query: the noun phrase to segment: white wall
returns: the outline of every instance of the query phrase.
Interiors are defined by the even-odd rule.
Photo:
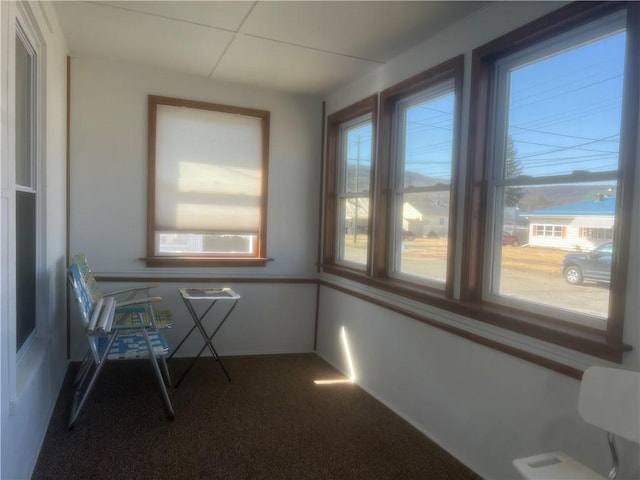
[[[609,473],[609,455],[604,434],[581,421],[577,411],[579,381],[540,366],[467,340],[323,285],[320,298],[317,353],[347,373],[348,369],[339,333],[344,326],[348,336],[358,384],[393,409],[483,477],[493,479],[518,478],[510,462],[515,458],[557,449],[563,450],[603,473]],[[327,99],[328,114],[460,54],[465,54],[465,86],[463,98],[462,156],[466,158],[466,127],[469,123],[470,56],[473,49],[560,6],[549,2],[497,2],[450,27],[371,74],[333,93]],[[323,280],[377,299],[384,298],[397,306],[512,345],[523,341],[498,330],[476,325],[471,321],[324,274]],[[640,247],[635,243],[631,250],[624,340],[635,348],[624,355],[623,369],[640,370],[640,310],[638,302]],[[519,345],[534,353],[562,361],[571,366],[584,365],[597,360],[538,342]],[[622,454],[620,478],[637,478],[640,474],[638,447],[625,442],[619,442]],[[636,187],[634,205],[635,219],[640,218],[640,196]],[[639,230],[637,219],[633,228],[637,239]]]
[[[307,352],[313,349],[316,285],[295,282],[300,279],[313,279],[316,275],[320,162],[321,102],[318,98],[285,94],[280,92],[211,81],[197,77],[123,63],[87,58],[73,58],[71,64],[71,253],[84,252],[96,275],[183,277],[230,279],[226,284],[235,287],[243,298],[219,336],[220,354]],[[273,258],[264,268],[230,268],[188,269],[146,268],[142,260],[146,252],[147,98],[149,94],[168,96],[267,110],[271,111],[268,208],[267,256]],[[159,293],[165,297],[164,305],[173,311],[177,326],[167,334],[173,346],[192,324],[176,291],[185,283],[163,282]],[[72,321],[72,358],[76,359],[85,351],[78,321]],[[196,344],[188,343],[181,355],[195,355]],[[250,278],[250,283],[242,284],[232,283],[231,278]],[[119,287],[104,282],[104,291]]]
[[[44,117],[41,124],[44,144],[43,152],[44,162],[41,168],[40,192],[45,198],[46,218],[44,222],[43,259],[44,276],[41,280],[45,290],[38,301],[37,337],[20,359],[15,354],[15,334],[14,279],[10,272],[15,272],[11,238],[15,233],[12,209],[13,169],[14,156],[10,144],[15,135],[13,129],[12,80],[15,76],[13,65],[13,55],[17,6],[15,2],[0,2],[0,31],[2,86],[0,90],[0,105],[2,112],[2,150],[0,248],[2,294],[0,298],[0,373],[1,435],[0,478],[9,480],[29,478],[36,461],[54,404],[68,364],[66,357],[65,217],[66,205],[66,47],[50,4],[30,3],[26,15],[40,33],[41,53],[45,60],[45,69],[39,73],[47,83],[42,96]]]
[[[236,281],[219,283],[196,283],[162,282],[151,294],[164,297],[158,308],[170,309],[174,318],[174,327],[163,331],[172,350],[178,345],[194,324],[178,292],[178,288],[191,287],[229,286],[242,297],[213,341],[216,351],[222,356],[313,352],[314,346],[316,285],[312,283],[246,283]],[[72,359],[81,359],[87,349],[76,313],[72,311],[72,339]],[[203,323],[210,334],[232,305],[232,301],[220,300],[206,316]],[[195,330],[176,353],[176,357],[194,357],[203,345],[200,335]],[[118,290],[134,284],[100,282],[105,292]],[[201,315],[209,303],[194,301],[194,307]],[[210,356],[209,350],[204,350],[202,356]]]

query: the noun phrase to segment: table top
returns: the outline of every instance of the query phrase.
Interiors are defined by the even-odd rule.
[[[210,300],[239,299],[240,295],[227,286],[222,288],[182,288],[179,290],[182,297],[191,300],[206,299]]]

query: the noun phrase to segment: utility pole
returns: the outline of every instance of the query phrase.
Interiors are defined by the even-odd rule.
[[[358,186],[359,182],[359,168],[360,158],[361,152],[360,153],[361,142],[361,136],[362,135],[358,134],[356,143],[357,147],[356,165],[355,176],[355,203],[354,226],[354,238],[353,236],[354,246],[357,242],[358,218],[358,209],[360,200],[359,196],[359,190]]]

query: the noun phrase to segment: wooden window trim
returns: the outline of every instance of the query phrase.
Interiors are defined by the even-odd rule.
[[[345,123],[362,116],[370,114],[372,118],[373,146],[376,145],[378,106],[378,95],[372,95],[328,116],[327,121],[327,151],[325,181],[325,208],[324,217],[323,268],[332,270],[334,272],[359,279],[366,278],[370,268],[372,251],[370,240],[367,255],[367,264],[364,270],[348,267],[337,263],[338,253],[337,239],[338,193],[338,175],[340,143],[340,127]],[[373,185],[373,177],[374,167],[376,162],[375,147],[372,156],[372,166],[371,185]],[[372,233],[374,216],[370,213],[368,221],[368,230]],[[370,212],[372,212],[373,197],[370,197]],[[374,191],[370,186],[369,191]]]
[[[394,132],[397,126],[396,106],[404,99],[448,80],[453,80],[455,97],[451,187],[450,196],[448,243],[450,250],[448,255],[446,272],[447,280],[444,291],[446,299],[453,297],[454,260],[453,249],[456,241],[457,177],[459,169],[463,74],[465,56],[461,55],[420,73],[384,90],[380,95],[379,157],[376,166],[376,187],[374,191],[376,210],[376,219],[374,231],[374,239],[373,276],[377,282],[398,293],[414,295],[420,291],[422,299],[442,298],[442,290],[390,276],[390,248],[392,228],[391,207],[393,187],[392,182],[395,155]]]
[[[637,134],[640,97],[639,89],[640,29],[631,27],[640,24],[640,4],[619,2],[582,2],[568,5],[482,46],[473,51],[470,111],[468,130],[468,151],[463,212],[464,238],[453,234],[452,245],[458,242],[462,245],[460,292],[455,298],[449,285],[444,292],[389,277],[388,271],[390,168],[394,106],[404,89],[412,94],[420,83],[436,76],[437,67],[391,87],[380,94],[378,144],[378,155],[375,163],[374,192],[375,215],[373,233],[372,266],[367,272],[351,270],[334,264],[331,247],[325,241],[323,271],[378,289],[495,326],[592,356],[619,363],[623,353],[632,347],[623,343],[624,305],[628,265],[623,261],[629,252],[634,170],[637,151],[635,139]],[[487,216],[485,208],[487,195],[484,162],[487,141],[493,62],[500,58],[624,8],[627,8],[627,52],[624,90],[628,98],[624,103],[618,184],[620,189],[618,213],[621,220],[616,223],[618,247],[614,253],[613,266],[616,273],[612,279],[610,301],[610,317],[606,331],[567,322],[549,316],[491,303],[482,299],[483,265],[485,243],[484,226]],[[328,165],[325,181],[329,192],[336,172]],[[326,221],[333,221],[334,216],[327,215],[325,211],[325,230],[333,231]],[[331,157],[331,134],[327,140],[329,161]],[[435,326],[448,328],[437,321],[432,321]],[[459,136],[455,136],[455,146],[459,149]],[[331,202],[327,197],[326,204],[331,213]],[[462,56],[450,62],[458,61],[462,68]],[[325,233],[324,238],[333,241],[333,237]],[[451,220],[454,229],[459,222]],[[453,189],[461,182],[453,182]]]
[[[262,110],[218,104],[208,102],[153,95],[149,95],[148,100],[147,201],[147,222],[146,257],[143,259],[148,267],[248,267],[265,266],[269,259],[266,254],[267,221],[268,177],[270,120],[270,112]],[[156,156],[156,112],[157,106],[173,106],[255,117],[262,119],[261,184],[261,202],[260,209],[261,213],[260,224],[257,241],[257,255],[248,257],[216,256],[187,256],[183,255],[169,256],[157,256],[155,250],[155,242]]]
[[[640,99],[638,88],[639,28],[632,28],[640,23],[640,6],[631,2],[576,2],[560,9],[474,50],[472,54],[472,84],[469,135],[469,148],[464,226],[466,234],[463,240],[461,300],[477,307],[473,318],[536,338],[619,363],[623,353],[631,348],[623,343],[623,328],[627,271],[627,262],[631,232],[631,209],[636,152],[636,133],[638,129],[638,104]],[[627,7],[627,52],[624,90],[628,97],[624,103],[618,184],[621,194],[617,211],[616,232],[617,244],[612,261],[612,281],[610,287],[610,310],[606,330],[602,331],[577,325],[571,325],[553,318],[498,306],[482,300],[483,251],[486,247],[484,239],[484,226],[487,220],[486,201],[488,193],[486,184],[487,174],[485,159],[488,140],[494,65],[496,60],[556,35],[620,10]]]

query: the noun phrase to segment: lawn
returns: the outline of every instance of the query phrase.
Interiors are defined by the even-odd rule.
[[[503,246],[502,251],[502,267],[517,270],[533,270],[557,275],[560,270],[564,256],[567,252],[561,249],[525,246],[521,247]],[[447,251],[447,241],[443,239],[416,238],[415,240],[405,242],[404,258],[438,258],[445,259]],[[346,246],[352,248],[366,248],[367,240],[367,235],[360,234],[354,239],[353,234],[346,237]]]

